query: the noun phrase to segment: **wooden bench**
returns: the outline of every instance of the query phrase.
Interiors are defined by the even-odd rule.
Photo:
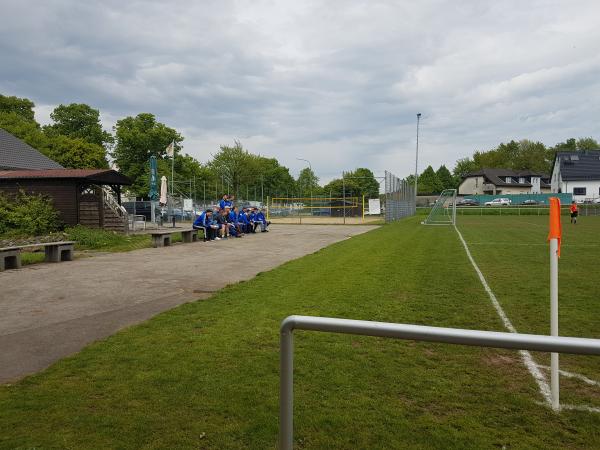
[[[170,246],[172,242],[171,234],[177,233],[181,233],[183,242],[186,243],[196,242],[198,239],[198,230],[194,229],[181,229],[183,230],[163,231],[156,231],[151,233],[153,247],[156,248],[166,246]]]
[[[72,261],[75,241],[61,241],[59,242],[54,242],[30,244],[10,247],[0,248],[0,271],[8,269],[19,269],[21,266],[21,253],[23,249],[44,247],[45,253],[45,261],[49,262]]]

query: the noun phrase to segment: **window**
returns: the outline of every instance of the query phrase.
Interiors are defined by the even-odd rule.
[[[511,183],[512,181],[511,177],[506,177],[506,183]]]
[[[478,182],[479,178],[477,177],[476,176],[475,182],[475,186],[477,189],[478,185]]]
[[[586,194],[586,188],[584,187],[577,187],[573,188],[573,195],[581,195],[585,196]]]
[[[520,177],[519,179],[519,183],[522,184],[526,183],[525,182],[525,178],[524,177]]]
[[[579,159],[579,155],[571,155],[570,158],[571,161],[578,161]]]

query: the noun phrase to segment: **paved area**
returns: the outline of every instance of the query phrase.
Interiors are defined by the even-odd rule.
[[[45,368],[57,360],[78,351],[90,342],[109,336],[124,327],[146,320],[154,315],[183,303],[209,297],[213,292],[229,284],[254,277],[258,273],[275,267],[287,261],[308,254],[333,243],[370,230],[375,226],[359,226],[279,225],[272,228],[270,232],[216,242],[183,244],[157,249],[150,248],[123,253],[112,253],[55,264],[40,264],[0,273],[0,383],[6,383]],[[209,274],[201,270],[208,260],[235,249],[237,256],[244,252],[254,260],[251,265],[241,266],[236,259],[219,258],[220,270]]]

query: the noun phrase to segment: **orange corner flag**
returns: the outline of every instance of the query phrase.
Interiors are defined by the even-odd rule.
[[[560,252],[562,232],[560,213],[560,198],[552,197],[549,199],[550,203],[550,217],[549,228],[548,241],[552,239],[557,239],[558,243],[558,249],[557,254],[560,258]]]

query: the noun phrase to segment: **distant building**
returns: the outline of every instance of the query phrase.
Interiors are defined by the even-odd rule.
[[[55,169],[61,169],[64,167],[41,153],[21,140],[4,130],[0,128],[0,170],[32,170]]]
[[[577,151],[575,152],[557,152],[554,161],[551,182],[551,189],[553,193],[571,193],[574,200],[579,202],[588,200],[592,200],[600,197],[600,151]]]
[[[542,173],[528,170],[518,171],[507,169],[482,169],[478,171],[470,173],[464,176],[458,190],[458,195],[483,195],[487,194],[491,195],[508,194],[529,194],[550,193],[551,189],[549,175]]]

